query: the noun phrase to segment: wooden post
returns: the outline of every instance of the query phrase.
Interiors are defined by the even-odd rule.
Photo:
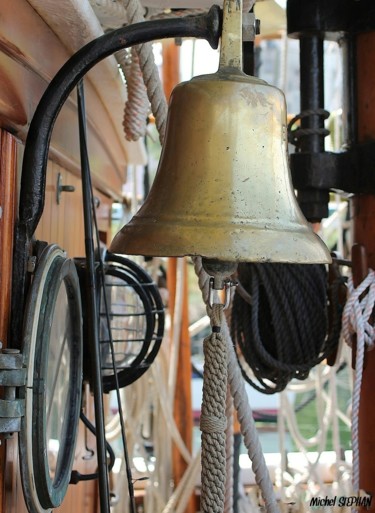
[[[13,239],[16,205],[17,192],[16,171],[16,143],[15,138],[5,131],[1,129],[0,134],[0,339],[4,347],[7,347],[10,313],[11,283],[12,269]],[[1,511],[5,511],[5,504],[6,500],[5,489],[5,477],[7,477],[7,486],[10,486],[13,475],[13,471],[18,461],[12,462],[5,458],[6,445],[9,445],[8,449],[12,448],[12,453],[15,453],[16,441],[16,437],[5,444],[3,442],[0,447],[0,505]],[[8,467],[5,473],[6,460]],[[11,496],[11,501],[14,502],[15,498]],[[7,511],[11,511],[8,506]]]
[[[374,401],[375,379],[375,351],[369,351],[366,356],[366,367],[363,372],[359,418],[360,484],[360,488],[373,495],[371,510],[375,510],[375,414]],[[375,68],[373,64],[373,58],[375,50],[375,32],[358,34],[357,41],[357,63],[358,141],[363,142],[369,139],[375,139]],[[352,203],[354,219],[354,241],[365,246],[369,267],[375,269],[375,196],[365,194],[355,196]]]
[[[178,358],[176,389],[174,400],[174,416],[178,429],[187,447],[191,452],[192,446],[193,418],[191,392],[191,352],[189,331],[187,269],[186,260],[184,264],[185,285],[183,293],[182,318],[180,336],[180,344]],[[167,40],[163,42],[163,64],[162,71],[164,91],[168,100],[174,87],[180,81],[179,74],[179,47],[175,44],[174,40]],[[176,286],[177,262],[175,258],[168,258],[167,283],[169,293],[169,308],[171,315],[171,323],[173,326],[173,314],[175,306]],[[179,483],[187,467],[188,466],[178,450],[174,445],[172,454],[173,466],[173,478],[176,486]],[[196,512],[194,497],[192,496],[185,510],[185,513],[192,513]]]

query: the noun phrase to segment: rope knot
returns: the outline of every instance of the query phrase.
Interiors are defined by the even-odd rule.
[[[227,426],[227,421],[226,417],[218,417],[211,415],[203,415],[202,413],[200,420],[200,430],[205,433],[222,433],[226,430]]]

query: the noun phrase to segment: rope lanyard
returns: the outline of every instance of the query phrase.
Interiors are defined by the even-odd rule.
[[[223,305],[213,303],[211,317],[212,334],[204,340],[203,345],[205,361],[204,370],[202,409],[200,422],[202,445],[202,461],[201,482],[202,486],[201,507],[203,513],[222,513],[224,509],[226,472],[226,436],[225,432],[227,427],[226,408],[227,374],[227,365],[226,344],[221,332],[223,317]]]
[[[207,306],[207,312],[211,319],[211,326],[216,327],[209,339],[214,335],[216,340],[220,338],[220,348],[223,340],[227,349],[223,348],[227,370],[227,379],[234,405],[237,412],[241,430],[255,477],[256,482],[260,489],[267,513],[279,513],[279,510],[273,488],[272,482],[265,461],[245,387],[232,342],[225,316],[221,313],[223,306],[215,304],[216,298],[212,301],[212,310],[210,306],[210,277],[203,268],[201,257],[193,258],[195,271],[198,278],[203,299]],[[213,494],[209,486],[203,486],[205,479],[202,471],[202,490],[201,503],[205,502],[203,512],[209,511],[214,512],[218,511],[223,512],[224,503],[221,502],[221,509],[210,508],[212,496],[207,499],[203,496]],[[210,461],[206,464],[205,459],[213,460],[213,453],[203,453],[203,432],[202,435],[202,469],[208,465],[212,465]],[[218,346],[213,359],[209,357],[209,364],[218,369]],[[220,472],[221,476],[225,475],[225,457],[220,456],[221,467]],[[222,383],[223,389],[220,396],[221,406],[225,404],[226,389]],[[220,486],[220,493],[224,501],[225,481],[223,477]],[[220,410],[220,417],[223,423],[221,427],[225,428],[225,410]],[[225,451],[225,438],[220,438],[223,442]],[[208,346],[209,350],[213,347],[210,342]],[[217,307],[221,307],[218,311],[213,312]],[[206,429],[205,420],[202,429]],[[205,373],[208,370],[205,364]],[[218,465],[218,459],[216,459],[216,465]],[[204,410],[202,405],[202,415]],[[220,455],[225,453],[220,451]]]

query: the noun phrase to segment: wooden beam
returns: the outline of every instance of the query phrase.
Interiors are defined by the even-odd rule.
[[[375,351],[369,351],[366,356],[366,367],[363,372],[359,418],[360,487],[375,497],[375,410],[373,405],[375,385]],[[357,35],[357,63],[358,141],[363,142],[369,139],[375,140],[375,68],[372,63],[375,50],[375,32]],[[375,269],[375,195],[364,194],[355,196],[352,202],[354,218],[354,242],[361,244],[365,247],[367,255],[369,267]]]
[[[189,331],[187,269],[186,260],[184,266],[185,285],[183,290],[182,319],[180,333],[180,341],[177,369],[177,378],[175,395],[174,400],[174,417],[178,428],[187,448],[191,451],[192,447],[193,418],[191,392],[191,352]],[[163,56],[162,79],[165,94],[168,100],[175,85],[180,81],[179,68],[179,48],[172,39],[163,41]],[[171,316],[171,323],[173,326],[174,309],[175,311],[176,287],[177,261],[175,258],[168,258],[167,283],[169,293],[169,309]],[[187,467],[188,466],[175,445],[172,452],[173,468],[173,478],[176,486],[179,483]],[[192,496],[184,513],[194,513],[196,510],[194,498]]]
[[[4,347],[7,347],[7,343],[10,315],[11,283],[12,270],[13,240],[16,206],[17,191],[16,172],[16,143],[15,138],[5,131],[1,129],[0,134],[0,242],[0,292],[0,339]],[[0,503],[1,511],[5,511],[5,486],[6,444],[2,443],[0,447]]]

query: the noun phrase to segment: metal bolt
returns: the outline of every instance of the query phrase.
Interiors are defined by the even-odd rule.
[[[242,35],[243,41],[254,41],[256,35],[260,33],[260,20],[255,18],[255,15],[252,13],[243,13],[243,18]]]

